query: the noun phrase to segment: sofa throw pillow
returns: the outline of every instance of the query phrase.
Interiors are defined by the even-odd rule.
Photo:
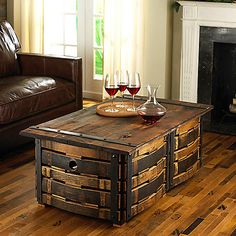
[[[15,46],[9,36],[0,29],[0,77],[4,77],[13,75],[17,73],[18,71],[18,63],[16,54],[15,50],[16,50]]]

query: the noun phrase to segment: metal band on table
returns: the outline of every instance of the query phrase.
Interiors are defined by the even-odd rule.
[[[59,134],[74,136],[76,137],[89,139],[93,140],[100,141],[117,144],[132,147],[136,147],[137,145],[120,141],[119,140],[115,140],[107,138],[99,137],[101,136],[90,135],[82,133],[69,131],[62,130],[58,129],[50,128],[35,126],[31,126],[30,129],[33,129],[42,131],[51,132]]]

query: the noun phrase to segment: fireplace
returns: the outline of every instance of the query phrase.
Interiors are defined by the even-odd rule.
[[[190,1],[176,1],[179,5],[179,9],[174,12],[174,19],[172,67],[172,99],[190,102],[206,103],[214,105],[214,109],[211,114],[205,117],[204,127],[208,130],[220,132],[229,134],[236,135],[236,119],[235,115],[236,107],[236,96],[236,4],[210,2]]]
[[[233,101],[236,91],[236,28],[212,27],[200,27],[199,59],[198,68],[198,102],[210,104],[214,105],[214,110],[205,119],[206,128],[209,130],[236,135],[236,114],[229,109],[230,105]]]

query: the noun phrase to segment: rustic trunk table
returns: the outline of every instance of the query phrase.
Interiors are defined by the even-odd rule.
[[[193,176],[201,166],[201,149],[202,137],[201,116],[211,110],[211,106],[164,100],[160,101],[167,109],[167,114],[156,125],[145,125],[140,117],[118,118],[105,117],[97,115],[94,107],[75,112],[70,114],[22,131],[22,135],[36,138],[36,185],[37,199],[39,203],[54,206],[72,212],[88,216],[110,220],[115,224],[120,225],[127,221],[140,212],[154,204],[170,189]],[[138,98],[137,104],[144,102],[143,98]]]

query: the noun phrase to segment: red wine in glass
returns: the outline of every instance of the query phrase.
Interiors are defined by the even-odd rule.
[[[117,92],[118,92],[119,88],[118,83],[118,79],[116,74],[107,74],[105,78],[105,80],[104,87],[107,93],[109,94],[112,101],[112,105],[105,110],[107,112],[117,112],[120,110],[115,109],[114,106],[114,97]]]
[[[119,86],[119,88],[120,92],[124,92],[126,90],[127,86],[128,85],[124,83],[120,83]]]
[[[127,89],[132,96],[137,94],[140,89],[140,87],[136,87],[135,85],[130,85],[132,86],[128,86]]]
[[[125,105],[123,99],[124,101],[124,91],[126,90],[128,83],[129,75],[128,71],[121,70],[116,72],[118,80],[119,87],[120,93],[121,91],[122,100],[121,104],[117,104],[116,107],[123,108],[124,108],[128,105]]]
[[[115,86],[111,85],[109,87],[105,87],[106,92],[111,96],[114,96],[118,91],[119,87],[118,87],[114,85]]]
[[[131,111],[132,112],[136,111],[134,100],[135,95],[137,94],[140,89],[141,85],[140,77],[139,73],[135,72],[136,73],[132,73],[130,77],[129,75],[129,82],[127,88],[129,92],[132,96],[132,101],[133,99],[132,106],[133,107],[128,108],[127,111]]]

